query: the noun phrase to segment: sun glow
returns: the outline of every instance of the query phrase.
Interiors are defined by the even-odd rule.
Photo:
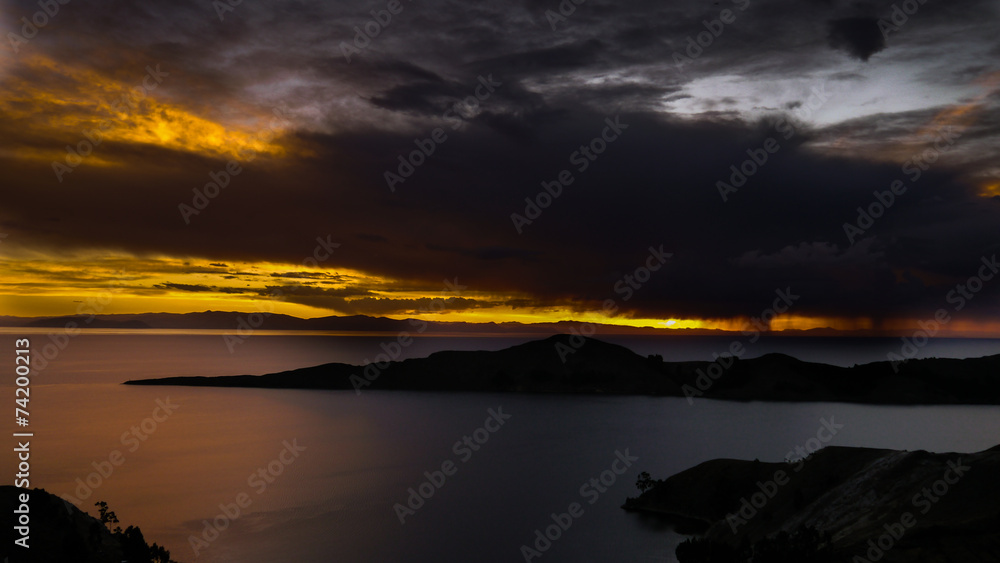
[[[736,333],[821,329],[906,334],[917,326],[913,320],[901,319],[876,326],[872,319],[792,315],[778,316],[767,323],[743,317],[699,319],[673,316],[655,317],[605,314],[597,303],[591,310],[574,304],[546,304],[525,294],[506,294],[463,288],[457,293],[432,284],[393,279],[343,267],[310,268],[302,265],[271,262],[218,262],[200,258],[99,253],[71,257],[25,253],[16,257],[0,258],[0,315],[27,316],[58,316],[80,314],[135,314],[153,312],[187,313],[207,311],[268,312],[310,318],[338,315],[363,315],[399,319],[416,318],[430,321],[455,322],[483,325],[483,329],[503,323],[553,324],[568,321],[618,327],[622,330],[655,329],[684,332],[688,330],[718,330]],[[1000,334],[1000,323],[964,322],[947,326],[948,333],[975,336]]]
[[[979,194],[983,197],[1000,197],[1000,182],[988,184],[983,187]]]

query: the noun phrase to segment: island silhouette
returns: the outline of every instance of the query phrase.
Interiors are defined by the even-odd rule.
[[[440,351],[421,358],[356,365],[332,363],[263,375],[205,376],[173,377],[125,381],[129,385],[160,385],[340,390],[384,390],[646,395],[685,397],[691,402],[704,398],[739,401],[842,402],[873,404],[1000,404],[1000,355],[966,359],[917,359],[897,363],[886,361],[846,367],[806,362],[776,352],[751,359],[720,358],[715,361],[664,362],[660,356],[641,356],[625,347],[585,336],[561,334],[495,351]]]

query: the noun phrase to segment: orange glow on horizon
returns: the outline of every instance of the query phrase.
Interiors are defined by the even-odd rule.
[[[980,192],[980,196],[989,198],[996,197],[1000,197],[1000,182],[996,182],[994,183],[985,185]]]
[[[769,324],[772,331],[789,330],[806,330],[828,328],[840,331],[857,331],[870,330],[874,328],[874,322],[868,318],[815,317],[811,317],[796,315],[784,315],[776,318]]]
[[[0,258],[0,269],[8,274],[0,279],[0,315],[29,317],[83,314],[135,314],[159,312],[182,313],[207,311],[270,312],[304,318],[355,314],[396,319],[415,318],[431,321],[476,323],[543,323],[574,322],[686,332],[690,329],[737,332],[761,330],[761,324],[745,317],[705,318],[607,316],[596,303],[593,310],[581,310],[580,305],[543,304],[514,307],[508,302],[530,302],[531,295],[508,295],[464,289],[455,295],[430,286],[423,290],[414,282],[391,279],[345,268],[310,268],[300,265],[267,262],[222,264],[204,259],[159,256],[141,258],[128,255],[98,255],[61,258],[28,253],[20,258]],[[918,319],[896,319],[876,325],[871,319],[798,315],[782,315],[772,319],[767,331],[827,329],[875,334],[911,334],[919,328]],[[1000,322],[981,322],[957,319],[942,329],[941,336],[1000,337]]]

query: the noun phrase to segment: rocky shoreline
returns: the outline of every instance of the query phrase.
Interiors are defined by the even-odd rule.
[[[777,463],[724,459],[712,460],[657,482],[638,497],[627,499],[622,509],[660,515],[681,525],[700,524],[702,537],[677,549],[680,563],[700,561],[748,561],[756,553],[755,561],[793,561],[807,555],[814,561],[847,562],[1000,562],[1000,454],[999,447],[972,454],[914,452],[850,447],[827,447],[803,459]]]

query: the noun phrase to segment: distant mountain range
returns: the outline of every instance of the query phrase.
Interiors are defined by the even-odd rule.
[[[57,328],[65,327],[69,323],[75,323],[76,327],[102,329],[206,329],[235,331],[254,317],[255,329],[352,332],[397,332],[405,330],[412,333],[417,328],[426,326],[422,332],[433,332],[505,334],[520,333],[547,335],[569,332],[573,329],[580,330],[586,323],[567,321],[536,323],[504,322],[486,322],[480,323],[427,321],[411,319],[394,319],[361,315],[345,316],[331,316],[306,319],[282,314],[267,314],[227,311],[206,311],[191,313],[157,313],[59,316],[55,317],[30,317],[0,316],[0,327]],[[641,327],[589,323],[586,333],[592,327],[601,334],[635,335],[714,335],[739,334],[738,331],[727,331],[716,329],[684,329]],[[789,336],[877,336],[870,331],[844,332],[829,328],[818,328],[806,330],[784,330],[771,333]]]
[[[285,330],[339,332],[414,332],[414,328],[425,327],[422,332],[444,333],[509,334],[530,334],[549,335],[576,331],[583,334],[591,334],[591,330],[603,335],[740,335],[740,330],[696,328],[636,327],[623,325],[566,321],[532,323],[510,322],[448,322],[411,319],[395,319],[362,315],[304,318],[274,313],[223,311],[205,311],[188,313],[159,313],[80,315],[45,317],[0,316],[0,327],[61,328],[72,322],[79,328],[114,329],[237,330],[253,320],[255,324],[252,328],[260,330]],[[788,329],[767,331],[766,334],[785,336],[836,337],[887,337],[900,336],[895,332],[869,329],[843,330],[824,327],[808,329]],[[985,336],[981,334],[969,334],[969,338]]]
[[[1000,404],[1000,355],[971,359],[926,359],[897,364],[898,374],[890,362],[877,362],[848,368],[802,361],[778,353],[751,359],[734,359],[729,365],[702,361],[665,362],[658,356],[641,357],[625,347],[579,336],[557,335],[496,351],[446,351],[433,353],[428,357],[361,366],[332,363],[261,376],[177,377],[126,382],[135,385],[169,385],[350,390],[382,389],[387,390],[613,394],[640,394],[686,397],[693,401],[707,398],[743,401],[822,401],[879,404]]]
[[[238,312],[207,311],[194,313],[158,313],[62,316],[58,317],[26,317],[0,316],[0,327],[61,328],[72,322],[82,328],[123,329],[207,329],[236,331],[243,324],[253,322],[253,328],[265,330],[339,331],[348,332],[391,332],[408,331],[412,333],[423,326],[425,332],[495,333],[499,334],[522,333],[552,334],[569,331],[573,327],[579,328],[583,323],[569,321],[548,323],[488,322],[483,323],[426,321],[411,319],[394,319],[361,315],[347,316],[331,316],[307,319],[281,314],[269,314]],[[604,334],[724,334],[724,331],[705,329],[661,329],[609,325],[593,325]]]

